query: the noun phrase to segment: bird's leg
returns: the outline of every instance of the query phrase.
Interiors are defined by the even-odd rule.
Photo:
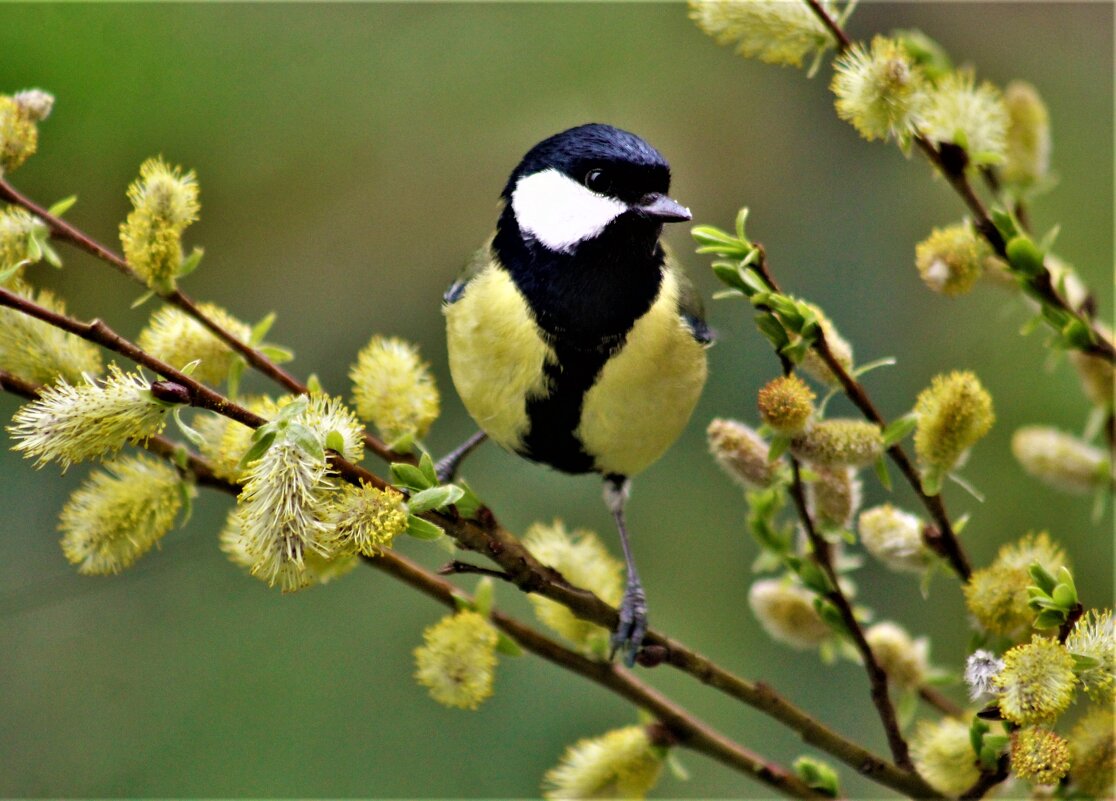
[[[443,484],[452,482],[455,478],[460,465],[468,455],[487,439],[487,435],[482,431],[477,431],[459,446],[436,463],[435,469],[439,482]]]
[[[611,648],[610,659],[621,649],[624,653],[624,662],[629,667],[633,666],[648,626],[645,594],[633,559],[625,520],[624,507],[630,492],[630,482],[627,477],[616,475],[605,476],[604,489],[604,500],[616,522],[626,563],[627,579],[624,594],[620,603],[618,627],[611,637]]]

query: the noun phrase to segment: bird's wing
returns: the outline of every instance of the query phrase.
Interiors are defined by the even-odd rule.
[[[681,317],[690,330],[695,340],[703,345],[712,345],[716,339],[715,332],[706,324],[704,309],[701,297],[688,276],[677,261],[667,251],[666,258],[666,266],[675,274],[679,288],[678,310]]]
[[[489,265],[492,257],[491,250],[492,239],[490,238],[482,247],[477,250],[461,270],[457,278],[444,294],[443,299],[446,304],[452,304],[460,299],[468,283]]]

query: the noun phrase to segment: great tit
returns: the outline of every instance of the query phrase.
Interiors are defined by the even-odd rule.
[[[631,477],[654,463],[683,431],[697,402],[707,374],[705,349],[712,341],[697,294],[659,242],[663,223],[691,220],[690,211],[668,196],[671,169],[662,155],[639,136],[605,124],[585,124],[551,136],[531,148],[511,174],[501,196],[502,206],[495,234],[476,254],[444,296],[450,370],[458,393],[482,432],[440,464],[441,471],[453,473],[458,459],[487,436],[509,451],[567,473],[598,473],[604,477],[604,497],[618,528],[627,568],[627,580],[611,650],[624,649],[626,662],[633,663],[647,628],[646,600],[630,550],[624,512]]]

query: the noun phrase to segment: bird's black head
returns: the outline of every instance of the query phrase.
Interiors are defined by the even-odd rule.
[[[598,238],[607,228],[619,226],[629,230],[626,236],[641,230],[654,242],[663,222],[690,220],[690,211],[668,197],[671,169],[662,155],[642,138],[606,124],[586,124],[561,132],[533,146],[511,175],[502,196],[521,233],[551,251],[570,253],[582,243]]]

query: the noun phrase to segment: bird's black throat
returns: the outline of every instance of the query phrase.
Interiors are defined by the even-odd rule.
[[[571,474],[594,471],[594,460],[576,436],[585,396],[610,356],[622,347],[635,321],[648,311],[660,291],[664,255],[658,240],[661,226],[633,215],[618,218],[599,237],[579,244],[572,253],[555,252],[522,234],[509,206],[502,214],[492,248],[527,301],[535,320],[557,358],[545,367],[548,391],[544,397],[528,399],[526,409],[530,423],[521,451],[524,456]]]

